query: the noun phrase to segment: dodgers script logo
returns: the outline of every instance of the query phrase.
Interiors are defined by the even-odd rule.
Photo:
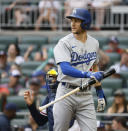
[[[85,53],[81,55],[76,52],[72,52],[71,57],[71,62],[73,62],[72,65],[76,66],[77,65],[85,63],[88,65],[89,65],[90,61],[95,60],[97,56],[96,52]]]

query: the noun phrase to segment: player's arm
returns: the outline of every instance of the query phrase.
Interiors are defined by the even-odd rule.
[[[98,104],[97,111],[99,112],[100,111],[104,111],[104,110],[106,103],[106,97],[105,96],[100,82],[98,82],[93,86],[95,86],[96,92],[98,99]],[[93,65],[93,70],[94,72],[98,72],[99,70],[98,65],[96,64]]]
[[[41,126],[47,123],[48,119],[48,117],[44,115],[41,114],[37,109],[35,105],[35,103],[31,104],[33,105],[28,105],[28,108],[33,118],[39,126]]]
[[[37,109],[34,102],[34,93],[33,92],[29,93],[31,92],[28,90],[24,92],[24,99],[31,114],[33,118],[36,122],[38,125],[44,125],[48,120],[47,116],[41,114]]]
[[[77,69],[73,68],[69,62],[61,62],[59,63],[62,71],[64,75],[67,75],[72,77],[81,78],[89,78],[94,77],[99,81],[103,78],[103,74],[104,73],[100,72],[93,73],[89,71],[88,72],[84,72]]]
[[[92,67],[93,72],[98,72],[99,70],[97,63],[96,65],[95,63]],[[100,82],[96,82],[95,87],[100,86],[101,86],[101,83]]]

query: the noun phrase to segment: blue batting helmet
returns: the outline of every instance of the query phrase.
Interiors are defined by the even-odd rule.
[[[91,15],[88,10],[81,8],[77,8],[75,9],[74,9],[71,15],[67,16],[66,17],[66,18],[71,19],[72,18],[76,18],[82,20],[81,27],[83,30],[89,29],[91,22]]]

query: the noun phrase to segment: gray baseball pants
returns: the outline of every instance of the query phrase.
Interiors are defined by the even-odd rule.
[[[90,91],[86,91],[88,92],[79,92],[68,97],[54,104],[53,108],[54,124],[54,131],[68,131],[69,125],[72,118],[75,117],[76,121],[77,120],[80,127],[81,131],[97,131],[96,122],[96,115],[95,111],[93,98]],[[72,89],[67,88],[63,85],[60,83],[57,90],[56,98],[60,98],[58,97],[62,96],[72,90]]]

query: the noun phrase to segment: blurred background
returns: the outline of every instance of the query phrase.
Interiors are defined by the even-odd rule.
[[[94,37],[99,41],[100,47],[99,56],[100,60],[99,65],[100,70],[105,71],[110,68],[115,68],[117,72],[112,76],[103,80],[102,84],[108,103],[104,112],[100,113],[97,112],[97,126],[99,130],[103,131],[120,130],[124,130],[128,125],[128,57],[128,0],[0,0],[0,115],[2,115],[6,111],[15,106],[9,105],[6,104],[12,103],[16,104],[18,110],[16,110],[16,115],[11,121],[11,127],[13,131],[19,130],[24,130],[29,127],[26,125],[35,125],[32,130],[41,130],[48,131],[48,124],[46,124],[41,128],[36,125],[33,121],[26,104],[24,100],[24,91],[28,89],[28,90],[32,90],[30,82],[35,77],[40,80],[40,85],[38,81],[35,81],[34,85],[34,89],[37,93],[35,99],[38,108],[41,103],[47,95],[47,90],[43,87],[46,83],[45,77],[48,70],[52,68],[56,67],[53,54],[53,48],[57,43],[59,39],[66,35],[70,33],[70,22],[64,17],[71,13],[74,8],[84,8],[89,10],[91,14],[92,18],[91,28],[89,29],[88,33]],[[94,97],[95,108],[97,104],[97,98],[95,90],[92,87],[92,93]],[[0,116],[0,122],[3,120]]]

